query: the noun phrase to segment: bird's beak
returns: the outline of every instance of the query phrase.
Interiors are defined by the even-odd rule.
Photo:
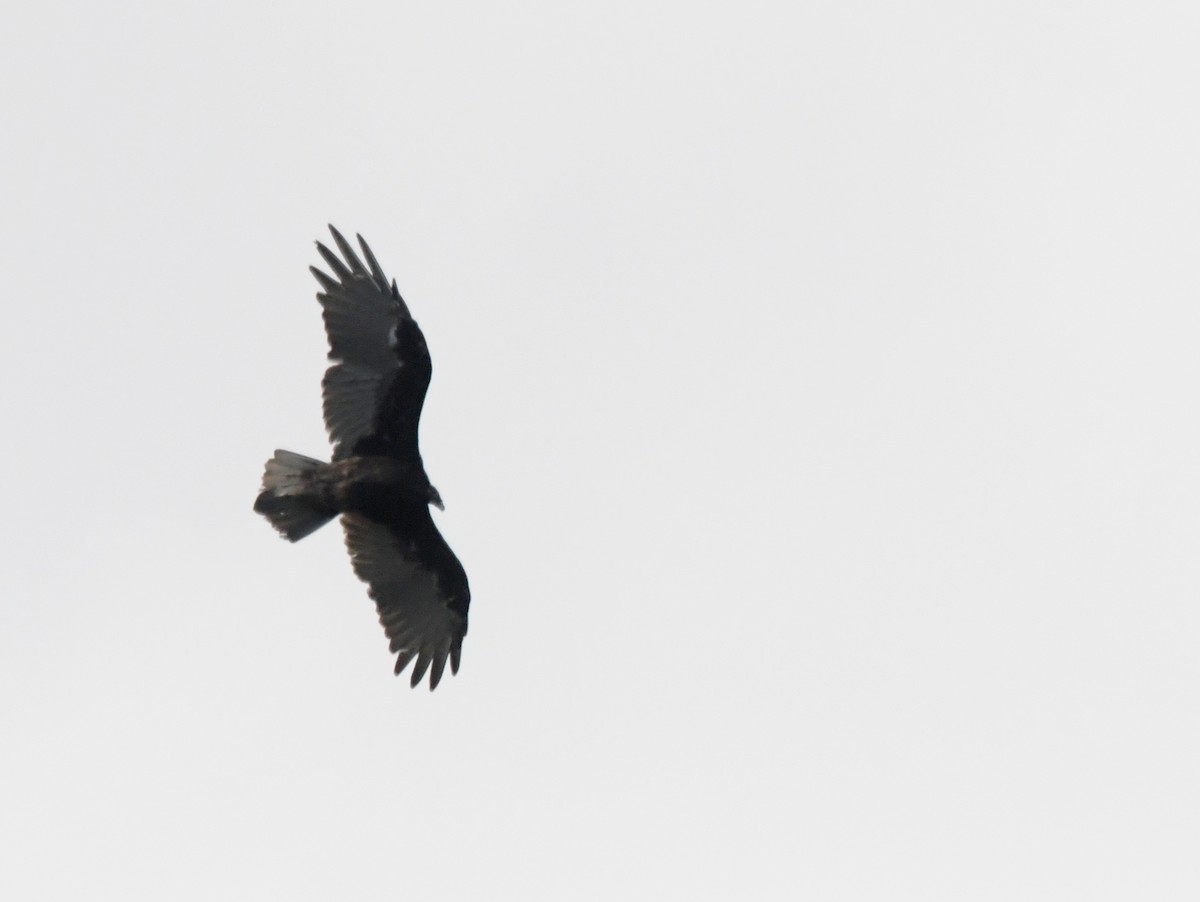
[[[431,487],[430,492],[429,503],[436,507],[440,510],[444,511],[444,504],[437,490]]]

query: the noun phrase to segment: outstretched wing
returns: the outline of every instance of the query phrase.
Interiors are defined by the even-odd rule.
[[[399,530],[355,514],[342,515],[347,545],[356,574],[369,585],[369,594],[376,603],[381,622],[390,641],[390,650],[398,655],[394,671],[398,675],[415,659],[410,683],[415,687],[430,669],[430,690],[439,684],[448,659],[453,673],[458,672],[463,638],[466,634],[469,589],[463,568],[434,525],[427,504],[417,507]]]
[[[314,267],[309,268],[323,289],[318,294],[330,347],[329,358],[334,361],[323,378],[324,418],[334,449],[334,459],[370,454],[409,459],[418,453],[417,436],[418,424],[431,373],[431,362],[424,338],[393,281],[391,286],[362,235],[356,236],[367,262],[365,266],[348,241],[333,226],[328,226],[343,260],[318,241],[317,248],[334,277]]]

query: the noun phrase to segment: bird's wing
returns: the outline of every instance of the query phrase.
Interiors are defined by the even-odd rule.
[[[330,225],[332,237],[345,262],[321,243],[316,247],[334,275],[309,267],[322,289],[318,294],[330,346],[329,357],[333,362],[323,380],[324,417],[337,460],[357,453],[405,457],[417,454],[417,428],[431,373],[431,364],[424,338],[392,280],[390,284],[366,242],[357,235],[366,266],[344,237]]]
[[[369,594],[374,600],[392,652],[398,655],[394,670],[397,675],[415,658],[410,683],[415,687],[430,670],[430,690],[438,686],[448,659],[453,673],[457,673],[467,624],[469,590],[463,568],[436,528],[424,504],[406,525],[403,533],[358,514],[344,514],[342,518],[348,548],[356,574],[369,585]]]

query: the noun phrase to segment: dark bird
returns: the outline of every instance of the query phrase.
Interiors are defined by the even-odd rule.
[[[330,365],[323,379],[324,420],[334,449],[330,464],[281,449],[268,461],[255,507],[288,541],[298,541],[340,514],[353,569],[367,585],[396,659],[396,675],[414,660],[410,684],[415,687],[429,670],[431,690],[439,684],[448,659],[452,673],[458,673],[470,597],[465,570],[432,521],[429,504],[443,509],[442,499],[427,476],[418,447],[418,424],[431,375],[431,362],[425,339],[393,281],[389,283],[367,243],[357,235],[366,266],[343,236],[330,225],[332,237],[345,262],[319,242],[316,247],[336,279],[310,266],[322,290],[318,294],[330,347]]]

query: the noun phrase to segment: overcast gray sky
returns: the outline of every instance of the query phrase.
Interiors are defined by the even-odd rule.
[[[639,899],[1194,900],[1199,892],[1200,405],[1198,27],[1195,3],[240,3],[38,3],[10,11],[0,40],[4,326],[0,333],[4,505],[0,582],[0,897],[16,900]],[[318,396],[326,346],[309,267],[328,221],[367,238],[421,323],[435,358],[421,447],[447,508],[436,520],[468,569],[474,597],[461,672],[432,694],[393,677],[385,639],[334,525],[291,547],[250,511],[264,461],[275,447],[327,454]]]

